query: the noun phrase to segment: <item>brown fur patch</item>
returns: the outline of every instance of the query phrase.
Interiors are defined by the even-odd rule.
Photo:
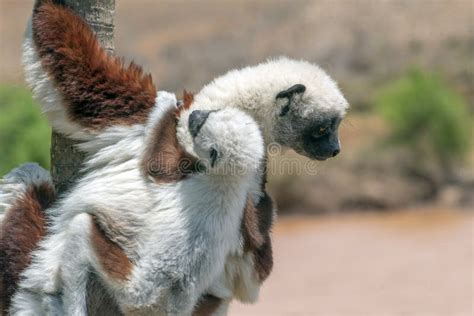
[[[121,59],[108,55],[106,51],[102,49],[94,34],[87,24],[71,10],[61,5],[54,4],[49,1],[43,1],[34,10],[32,24],[34,41],[43,66],[53,80],[57,89],[65,100],[66,111],[70,119],[88,129],[98,130],[108,126],[119,124],[128,125],[145,122],[155,102],[156,90],[150,75],[144,73],[140,67],[132,63],[127,68]]]
[[[52,3],[58,5],[65,5],[65,1],[63,0],[36,0],[34,4],[33,12],[34,10],[34,12],[42,5],[46,3]]]
[[[275,208],[274,210],[274,203],[270,195],[264,190],[263,195],[260,200],[258,204],[255,206],[258,219],[258,228],[260,232],[263,236],[270,233],[273,224]]]
[[[193,100],[194,102],[194,97],[193,93],[187,92],[185,89],[183,92],[183,106],[185,109],[189,109],[192,104]]]
[[[16,291],[20,275],[26,267],[30,264],[31,256],[31,251],[36,248],[38,244],[45,234],[45,217],[44,210],[49,207],[55,199],[56,195],[54,189],[51,184],[46,183],[36,186],[32,186],[22,195],[17,199],[11,208],[7,211],[1,227],[0,250],[0,302],[3,309],[2,313],[6,315],[11,302],[12,295]]]
[[[272,270],[273,266],[273,257],[271,239],[269,234],[265,236],[263,244],[257,249],[253,252],[255,269],[257,273],[260,282],[265,281],[270,274]]]
[[[176,113],[176,117],[179,118],[181,114],[181,112],[190,108],[194,100],[194,96],[193,94],[188,92],[185,89],[183,92],[183,100],[182,98],[183,103],[179,108],[177,112]]]
[[[262,245],[263,241],[263,236],[259,229],[259,220],[257,210],[254,205],[252,198],[249,196],[247,200],[243,215],[241,226],[241,232],[244,239],[244,251],[253,251],[257,249]]]
[[[259,277],[260,282],[263,282],[270,274],[273,267],[273,257],[271,239],[271,231],[274,215],[274,210],[272,198],[263,190],[264,195],[263,196],[256,207],[258,219],[258,229],[263,237],[263,241],[261,245],[253,251],[256,272]]]
[[[177,124],[176,111],[171,110],[165,114],[161,121],[156,123],[151,132],[153,136],[147,146],[142,164],[142,170],[146,175],[150,175],[157,182],[171,182],[178,181],[198,171],[200,166],[196,158],[187,153],[178,142],[176,131]]]
[[[259,281],[263,282],[271,272],[273,265],[273,259],[270,233],[273,221],[273,203],[271,198],[266,191],[263,191],[264,195],[260,200],[257,206],[254,206],[252,199],[249,196],[244,212],[241,230],[244,240],[244,251],[249,251],[253,254],[256,272],[259,278]]]
[[[127,279],[131,272],[133,265],[121,247],[108,238],[97,221],[94,216],[92,226],[91,243],[97,257],[103,269],[111,278],[123,281]]]
[[[213,314],[218,308],[222,302],[223,301],[219,298],[212,295],[206,294],[208,295],[203,295],[200,299],[192,314],[192,316],[209,316]]]

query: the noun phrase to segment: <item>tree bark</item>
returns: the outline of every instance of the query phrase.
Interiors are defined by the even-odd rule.
[[[51,173],[57,192],[61,193],[70,188],[71,186],[79,176],[81,167],[84,160],[84,154],[77,150],[75,147],[76,142],[57,133],[53,132],[51,146]],[[83,18],[91,27],[96,34],[99,41],[103,48],[113,55],[114,50],[113,40],[114,36],[114,26],[115,0],[64,0],[64,4],[70,8]]]

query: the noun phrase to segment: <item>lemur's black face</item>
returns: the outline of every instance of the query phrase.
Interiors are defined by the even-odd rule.
[[[342,118],[342,114],[335,110],[328,109],[319,111],[306,111],[311,104],[311,100],[305,99],[304,94],[306,90],[305,86],[301,84],[297,84],[286,90],[280,92],[276,97],[276,102],[279,110],[277,123],[274,130],[276,141],[281,144],[291,148],[300,154],[312,159],[323,160],[336,156],[340,151],[340,145],[338,135],[338,128]]]
[[[338,135],[338,128],[341,118],[335,117],[330,119],[317,120],[311,127],[311,125],[303,132],[302,139],[302,146],[306,155],[317,160],[325,160],[328,158],[334,157],[340,153],[340,145]]]

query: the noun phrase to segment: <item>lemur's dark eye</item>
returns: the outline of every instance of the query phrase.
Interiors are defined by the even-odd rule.
[[[312,135],[314,138],[318,138],[323,136],[325,135],[329,132],[330,128],[330,126],[326,126],[321,126],[316,128],[316,129],[312,134]]]
[[[218,157],[218,152],[215,148],[211,148],[210,152],[211,166],[211,167],[215,167],[214,166]]]

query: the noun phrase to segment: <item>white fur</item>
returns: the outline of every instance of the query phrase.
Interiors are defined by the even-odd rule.
[[[89,138],[88,133],[81,126],[69,120],[63,106],[64,101],[55,87],[53,82],[44,69],[38,56],[32,35],[32,23],[30,18],[28,22],[22,46],[22,61],[24,69],[25,79],[27,83],[30,87],[36,100],[40,103],[43,112],[48,118],[55,130],[76,139],[84,139]]]
[[[143,205],[143,209],[151,207],[148,195],[133,194],[140,177],[137,167],[139,159],[135,153],[140,152],[144,146],[146,130],[164,113],[158,106],[150,115],[150,123],[143,125],[109,127],[97,134],[92,133],[72,122],[67,118],[62,99],[42,67],[35,50],[31,35],[31,24],[30,22],[23,46],[23,60],[26,78],[42,108],[50,120],[54,129],[73,138],[87,141],[78,147],[89,155],[84,167],[89,173],[77,187],[78,194],[69,196],[71,206],[77,204],[77,210],[69,212],[67,216],[61,216],[62,209],[53,211],[66,222],[71,221],[85,206],[82,200],[82,196],[90,196],[90,203],[104,209],[115,210],[123,205]],[[280,92],[298,83],[306,85],[306,91],[299,101],[299,107],[294,109],[300,118],[310,118],[329,112],[343,116],[348,106],[346,101],[334,81],[318,66],[302,61],[297,61],[286,58],[278,58],[256,66],[232,71],[208,84],[196,95],[191,109],[183,111],[179,121],[177,134],[180,144],[190,153],[196,155],[196,150],[188,129],[189,114],[194,110],[212,110],[233,107],[243,110],[256,120],[263,134],[265,145],[275,141],[278,133],[276,129],[282,105],[275,97]],[[225,303],[216,314],[226,311],[233,295],[242,301],[251,302],[257,299],[260,283],[256,275],[252,256],[240,254],[227,258],[225,270],[214,281],[207,291],[225,300]],[[144,214],[135,214],[138,210],[132,210],[129,219],[114,213],[110,214],[128,232],[136,228],[129,222],[139,222]],[[248,182],[250,192],[257,203],[260,195],[261,174],[255,174]],[[173,107],[176,103],[173,95],[160,93],[157,98],[164,98],[157,103],[166,103]],[[142,245],[135,243],[128,248],[130,255],[136,255]],[[111,192],[104,195],[102,187],[108,187]],[[121,196],[118,202],[110,195]],[[199,191],[198,199],[204,199]],[[44,264],[49,265],[49,261],[38,265]]]
[[[300,106],[298,110],[303,117],[318,116],[327,111],[334,111],[343,116],[348,108],[348,104],[336,84],[319,66],[303,61],[298,61],[282,57],[277,59],[272,59],[259,65],[231,71],[208,84],[201,91],[195,95],[192,107],[181,115],[178,127],[178,138],[181,144],[188,150],[192,150],[192,143],[187,128],[189,114],[194,110],[201,109],[209,110],[230,107],[236,107],[246,112],[256,120],[262,130],[266,145],[275,141],[275,133],[274,129],[281,109],[275,97],[279,92],[299,83],[307,87],[302,101],[304,106]]]
[[[158,185],[144,178],[139,168],[141,155],[149,138],[146,131],[153,130],[146,126],[138,127],[123,140],[95,152],[86,163],[90,171],[78,183],[75,188],[54,207],[48,211],[55,220],[50,230],[50,236],[42,242],[39,250],[34,253],[32,265],[24,272],[19,291],[14,298],[11,312],[26,316],[32,307],[53,310],[58,307],[57,299],[53,299],[61,288],[64,292],[63,301],[66,314],[85,315],[85,286],[87,279],[85,272],[89,268],[95,270],[125,312],[155,312],[159,314],[180,315],[190,314],[198,299],[223,272],[226,258],[241,253],[240,228],[245,201],[250,189],[249,184],[263,158],[263,140],[256,124],[249,116],[235,109],[226,109],[211,114],[195,139],[193,146],[204,162],[209,167],[208,151],[211,146],[219,148],[220,156],[215,166],[203,174],[197,174],[176,183]],[[127,282],[110,279],[97,261],[88,241],[91,221],[88,214],[94,214],[100,217],[105,212],[119,227],[128,227],[131,233],[123,238],[130,240],[121,244],[128,257],[135,263],[130,277]],[[160,99],[165,104],[152,115],[149,124],[156,123],[165,109],[175,105],[170,98]],[[121,152],[113,147],[126,148],[127,143],[142,150]],[[243,172],[229,173],[227,167],[243,167]],[[24,300],[33,293],[39,293],[34,299]],[[103,141],[104,135],[89,142]]]
[[[210,110],[231,107],[236,107],[246,112],[256,120],[262,131],[266,145],[276,141],[276,136],[278,132],[275,128],[280,119],[279,114],[283,105],[275,98],[278,93],[296,84],[304,84],[306,89],[296,109],[299,117],[304,118],[318,117],[325,113],[329,113],[343,117],[348,107],[347,102],[334,81],[319,66],[303,61],[298,61],[283,57],[267,61],[259,65],[231,71],[208,84],[198,93],[194,97],[194,101],[190,109],[182,112],[178,126],[178,138],[182,146],[189,152],[193,152],[192,141],[187,129],[189,116],[192,111],[202,109]],[[225,273],[213,286],[221,291],[213,294],[226,300],[223,305],[229,305],[228,292],[243,302],[253,302],[257,299],[260,283],[256,276],[252,257],[237,256],[227,260]],[[260,189],[261,175],[252,180],[251,186],[255,201],[258,202]]]
[[[326,112],[335,113],[341,117],[345,114],[348,104],[334,81],[319,66],[303,61],[297,61],[283,57],[267,61],[259,65],[238,70],[233,70],[209,83],[198,93],[194,97],[194,101],[190,109],[181,113],[177,133],[179,142],[188,152],[194,152],[190,135],[187,129],[189,116],[192,111],[203,109],[210,110],[231,107],[236,107],[246,112],[256,120],[262,131],[266,146],[274,141],[277,133],[275,129],[282,106],[275,97],[280,92],[296,84],[305,84],[306,90],[297,109],[299,116],[305,118],[317,117]],[[252,257],[237,256],[227,260],[225,274],[221,276],[214,286],[214,294],[226,300],[223,305],[229,305],[228,292],[243,302],[253,302],[257,299],[260,285],[255,271]],[[260,192],[261,174],[250,182],[255,201],[258,202]],[[220,289],[219,293],[215,293],[215,288]]]
[[[22,46],[22,60],[26,82],[32,90],[34,98],[38,101],[43,112],[50,122],[54,130],[76,140],[87,141],[98,137],[102,140],[97,142],[77,146],[87,152],[108,146],[107,139],[115,140],[121,138],[130,130],[137,130],[137,124],[131,127],[123,125],[108,127],[105,130],[97,131],[85,128],[79,124],[72,121],[68,118],[64,100],[60,93],[56,88],[54,82],[43,67],[35,46],[33,37],[31,17],[28,22]],[[161,91],[156,98],[162,98],[161,102],[169,102],[174,100],[174,107],[176,104],[176,99],[175,95],[170,93]],[[155,114],[151,113],[150,116],[152,119]],[[159,115],[160,108],[156,111]]]
[[[77,145],[78,148],[86,153],[88,157],[84,164],[84,170],[89,171],[102,167],[107,164],[111,165],[115,165],[135,157],[137,152],[141,152],[144,146],[143,137],[144,133],[148,132],[153,125],[160,120],[167,111],[176,108],[177,101],[175,95],[164,91],[157,91],[156,104],[146,124],[138,124],[130,126],[114,126],[108,127],[94,137],[84,142]]]

